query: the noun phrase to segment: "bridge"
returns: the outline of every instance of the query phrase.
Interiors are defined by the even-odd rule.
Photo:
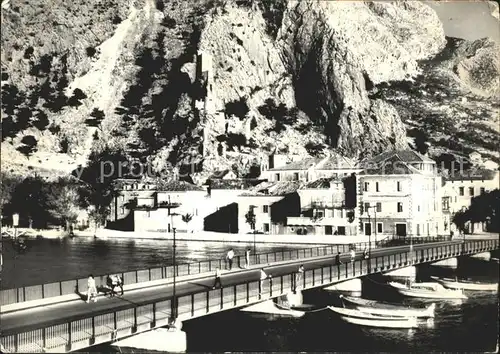
[[[176,294],[174,298],[174,283],[169,283],[128,291],[121,297],[102,299],[95,303],[88,304],[83,301],[72,301],[28,309],[20,309],[1,313],[1,342],[4,350],[8,352],[68,352],[111,341],[155,328],[168,325],[173,314],[182,321],[244,306],[287,294],[292,290],[292,280],[299,265],[303,264],[305,269],[299,285],[303,289],[314,288],[378,272],[465,255],[491,251],[498,248],[498,239],[484,240],[448,241],[390,247],[372,250],[371,258],[365,261],[359,251],[354,262],[345,262],[350,255],[343,255],[344,264],[337,265],[333,263],[334,245],[318,248],[301,258],[292,259],[291,251],[282,251],[281,257],[275,256],[264,270],[273,277],[261,283],[258,276],[262,264],[255,264],[251,269],[239,269],[222,273],[222,289],[212,289],[213,274],[202,273],[180,276],[175,284]]]

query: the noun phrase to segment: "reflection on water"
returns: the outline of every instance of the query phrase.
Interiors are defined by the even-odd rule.
[[[173,260],[172,240],[145,240],[109,239],[105,240],[88,238],[64,238],[62,239],[30,239],[26,241],[28,247],[25,252],[18,252],[14,249],[12,240],[2,239],[2,250],[4,261],[4,268],[2,272],[2,288],[10,288],[86,277],[89,273],[102,274],[171,265]],[[243,255],[245,250],[250,247],[253,253],[253,244],[219,242],[177,241],[177,263],[190,263],[210,259],[222,258],[230,247],[234,248],[236,255]],[[257,253],[262,253],[274,250],[283,250],[299,248],[314,247],[301,245],[270,245],[256,244]]]

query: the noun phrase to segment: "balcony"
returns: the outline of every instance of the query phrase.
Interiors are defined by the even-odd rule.
[[[347,226],[353,224],[348,222],[347,218],[331,217],[319,217],[315,218],[302,216],[300,217],[287,217],[287,226],[330,226],[328,225],[335,226]]]
[[[181,204],[180,202],[162,201],[158,203],[158,208],[166,208],[168,209],[177,208],[181,206]]]

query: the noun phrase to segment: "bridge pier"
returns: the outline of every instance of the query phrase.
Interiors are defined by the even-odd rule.
[[[385,272],[384,275],[396,279],[409,279],[414,280],[416,279],[417,269],[415,266],[407,266],[409,267],[400,268],[398,269]]]
[[[431,263],[432,266],[436,266],[441,267],[456,269],[458,266],[458,259],[455,257],[451,258],[445,259],[435,262]]]
[[[345,281],[341,282],[328,286],[324,288],[323,289],[327,291],[334,291],[345,292],[355,296],[361,296],[362,290],[362,280],[359,278],[355,278]]]
[[[469,257],[473,258],[478,259],[486,261],[490,261],[491,259],[491,252],[481,252],[483,253],[474,254]]]
[[[167,329],[161,328],[138,334],[132,336],[112,343],[113,346],[118,347],[125,347],[141,349],[152,351],[152,350],[173,353],[183,353],[187,351],[187,340],[186,333],[178,328],[171,327]],[[179,323],[180,328],[182,328],[182,323]]]

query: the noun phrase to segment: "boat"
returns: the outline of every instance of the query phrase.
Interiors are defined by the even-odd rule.
[[[500,263],[500,259],[498,258],[492,258],[489,260],[497,263]]]
[[[339,315],[342,320],[349,323],[365,326],[381,328],[414,328],[418,327],[417,321],[417,317],[391,316],[384,316],[366,313],[358,310],[342,308],[332,306],[328,306],[329,309]]]
[[[424,308],[408,307],[401,305],[382,303],[377,301],[340,295],[339,296],[344,304],[348,304],[362,312],[380,315],[389,315],[423,318],[431,318],[435,316],[436,303],[432,303]]]
[[[431,276],[432,279],[438,282],[447,288],[452,289],[474,290],[481,291],[494,291],[498,290],[498,283],[484,283],[476,282],[471,280],[459,279],[446,278],[442,278]]]
[[[389,282],[388,285],[395,289],[401,294],[405,296],[412,297],[421,298],[444,299],[466,299],[467,297],[462,290],[448,289],[444,287],[440,284],[435,282],[426,282],[409,284],[407,285],[396,282]]]
[[[278,305],[272,300],[266,300],[250,306],[241,309],[241,311],[249,313],[254,317],[262,317],[266,318],[271,317],[279,317],[277,318],[285,317],[289,317],[298,318],[304,316],[305,312],[303,311],[293,310],[293,309]]]

